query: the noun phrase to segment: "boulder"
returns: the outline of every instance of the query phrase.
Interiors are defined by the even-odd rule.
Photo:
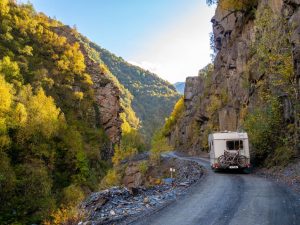
[[[130,163],[127,167],[125,171],[125,175],[123,179],[123,183],[132,193],[133,188],[137,188],[141,186],[144,182],[143,176],[139,168],[138,164],[134,162],[135,163]]]

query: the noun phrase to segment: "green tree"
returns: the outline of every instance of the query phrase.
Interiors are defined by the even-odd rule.
[[[26,128],[26,132],[28,135],[36,133],[41,133],[45,137],[49,138],[54,135],[58,131],[60,123],[63,122],[63,116],[60,116],[61,112],[59,108],[57,108],[52,97],[47,97],[44,92],[41,88],[36,95],[31,96],[26,104],[27,108],[28,116]]]
[[[167,139],[163,134],[161,130],[157,130],[159,131],[156,131],[152,139],[151,145],[150,158],[153,162],[158,163],[160,162],[160,159],[161,153],[168,151],[170,151],[173,149],[172,146],[170,146]]]
[[[2,212],[0,215],[0,221],[5,221],[9,216],[11,208],[12,200],[15,194],[16,180],[16,176],[13,168],[10,162],[10,160],[5,153],[1,149],[0,151],[0,199],[1,203],[0,208],[0,212]]]
[[[170,116],[166,120],[162,131],[165,136],[169,134],[173,128],[182,116],[184,112],[185,108],[184,101],[184,97],[181,97],[177,102],[175,105],[173,110]]]
[[[21,82],[23,82],[23,77],[21,76],[19,67],[17,63],[12,61],[11,60],[8,56],[5,56],[0,62],[0,74],[3,74],[5,77],[6,81],[11,82],[14,80]]]
[[[281,106],[279,102],[276,98],[271,98],[266,102],[265,107],[256,109],[245,118],[244,126],[249,135],[254,152],[254,156],[258,163],[262,163],[269,155],[273,154],[277,146],[281,144],[282,139],[280,138],[282,131],[281,127],[283,123],[281,113]]]
[[[55,205],[55,201],[51,192],[52,182],[46,167],[42,161],[38,160],[32,160],[24,164],[19,165],[16,169],[17,181],[16,193],[19,193],[15,196],[16,216],[24,223],[41,222],[44,217],[48,216]]]

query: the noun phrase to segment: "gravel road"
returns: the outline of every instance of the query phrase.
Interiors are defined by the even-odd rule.
[[[158,212],[133,223],[135,225],[224,225],[300,225],[300,196],[296,195],[283,186],[263,178],[249,174],[227,173],[213,173],[210,169],[208,160],[189,157],[187,158],[179,157],[183,159],[197,161],[208,169],[208,176],[198,184],[192,187],[188,195],[183,196],[167,207]]]

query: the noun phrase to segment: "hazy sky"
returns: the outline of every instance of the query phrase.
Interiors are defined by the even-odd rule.
[[[173,83],[179,81],[185,81],[186,76],[195,76],[201,68],[210,62],[209,34],[211,31],[211,25],[210,20],[214,13],[214,7],[209,7],[205,4],[205,0],[84,0],[30,0],[38,12],[41,11],[51,17],[55,17],[64,23],[71,26],[76,25],[77,29],[91,40],[101,46],[130,62],[156,73],[161,77]],[[24,3],[28,0],[22,0]]]

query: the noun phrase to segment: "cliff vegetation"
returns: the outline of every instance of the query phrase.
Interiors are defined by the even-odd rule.
[[[201,154],[208,151],[207,136],[212,132],[228,130],[232,131],[243,130],[248,132],[250,138],[252,159],[255,164],[269,167],[276,166],[285,166],[294,158],[299,156],[299,34],[299,2],[293,1],[270,0],[266,1],[248,1],[220,0],[218,1],[206,1],[210,4],[217,3],[216,15],[211,20],[213,25],[212,46],[216,53],[213,66],[200,72],[198,77],[187,78],[184,99],[185,110],[180,118],[164,135],[175,148],[193,154]]]

